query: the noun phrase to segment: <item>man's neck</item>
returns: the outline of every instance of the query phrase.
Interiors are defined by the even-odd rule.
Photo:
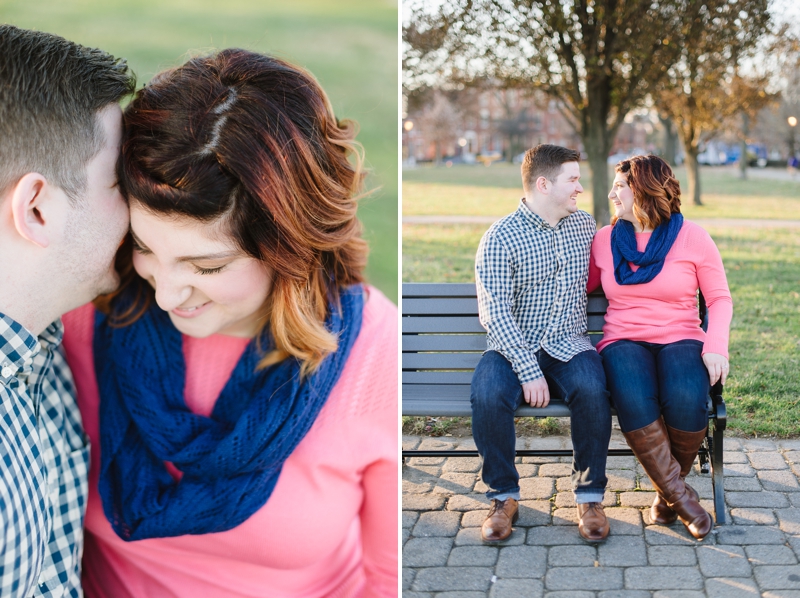
[[[0,263],[9,264],[0,275],[0,312],[19,323],[35,336],[39,335],[55,320],[61,315],[59,310],[62,300],[58,289],[52,286],[50,277],[42,271],[39,264],[34,265],[18,259],[16,261],[8,258],[8,254],[0,251]],[[31,273],[38,273],[34,277]]]
[[[536,197],[530,197],[526,196],[524,199],[525,206],[533,213],[537,215],[547,222],[551,227],[555,227],[563,218],[559,216],[552,215],[546,210],[541,201],[537,201]]]

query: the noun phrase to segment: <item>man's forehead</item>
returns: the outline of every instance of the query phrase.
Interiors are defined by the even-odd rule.
[[[580,167],[578,162],[573,161],[571,162],[566,162],[562,164],[560,173],[558,178],[566,179],[580,176]]]

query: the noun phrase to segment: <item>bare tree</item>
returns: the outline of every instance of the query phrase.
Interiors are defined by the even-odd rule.
[[[414,86],[416,77],[438,76],[451,81],[469,81],[476,77],[492,77],[509,85],[540,89],[558,101],[558,107],[565,119],[581,137],[591,168],[595,220],[606,225],[610,218],[607,196],[609,185],[607,158],[618,130],[628,112],[641,103],[652,87],[660,82],[679,55],[681,24],[687,4],[694,4],[693,0],[596,0],[448,0],[434,11],[419,5],[413,11],[412,22],[404,26],[406,85]]]
[[[460,123],[460,115],[444,93],[438,91],[434,93],[432,102],[425,107],[417,120],[426,138],[434,143],[435,149],[435,165],[441,165],[444,146],[455,139]]]

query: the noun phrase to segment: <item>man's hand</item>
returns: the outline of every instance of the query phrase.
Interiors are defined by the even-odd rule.
[[[531,407],[544,407],[548,405],[550,400],[549,388],[544,377],[541,377],[532,381],[522,384],[524,399]]]
[[[724,356],[714,353],[705,353],[702,357],[709,374],[710,384],[713,386],[719,379],[724,386],[729,370],[729,362]]]

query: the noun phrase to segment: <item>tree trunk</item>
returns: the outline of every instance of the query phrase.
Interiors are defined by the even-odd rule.
[[[591,123],[587,134],[583,135],[584,148],[587,154],[592,177],[593,211],[593,215],[599,227],[610,224],[610,215],[608,195],[610,188],[607,163],[609,144],[607,140],[608,132],[605,128],[605,123]]]
[[[749,134],[749,115],[745,112],[741,113],[743,117],[742,130],[741,147],[740,151],[741,155],[739,163],[740,175],[740,179],[747,179],[747,168],[748,164],[747,153],[747,138]]]
[[[678,137],[672,118],[668,116],[665,118],[659,115],[659,120],[664,130],[664,143],[663,156],[664,160],[674,167],[677,166],[677,159]]]
[[[441,166],[442,162],[442,157],[441,144],[438,140],[434,143],[435,147],[435,165],[437,166]]]
[[[686,158],[685,163],[687,171],[688,181],[688,187],[686,197],[691,197],[694,205],[702,206],[701,195],[701,182],[699,168],[699,164],[697,158],[699,151],[698,146],[685,146]]]

